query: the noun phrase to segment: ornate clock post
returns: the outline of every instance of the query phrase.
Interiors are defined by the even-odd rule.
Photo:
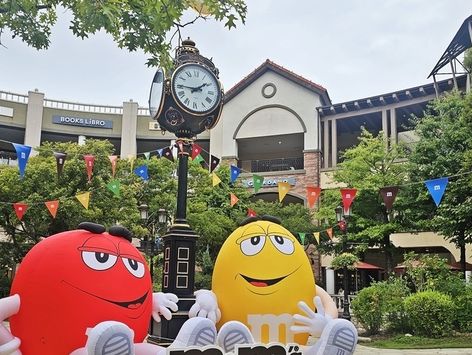
[[[177,208],[174,223],[163,238],[164,244],[164,263],[163,268],[162,291],[175,293],[179,298],[179,311],[175,313],[170,321],[162,320],[160,327],[160,338],[164,340],[175,338],[182,325],[188,318],[188,311],[194,302],[195,254],[197,235],[191,228],[186,219],[188,163],[188,158],[194,138],[200,133],[215,126],[221,113],[223,104],[223,92],[218,77],[218,70],[210,59],[201,56],[193,41],[186,39],[176,51],[174,62],[175,68],[169,77],[165,76],[164,71],[160,68],[156,73],[151,88],[149,103],[152,117],[157,120],[161,128],[175,134],[177,138],[176,143],[178,150],[178,179]]]

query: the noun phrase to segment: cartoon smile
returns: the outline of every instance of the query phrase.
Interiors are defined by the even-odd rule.
[[[247,282],[256,287],[264,287],[271,286],[279,282],[288,276],[288,275],[279,278],[269,279],[264,279],[266,280],[260,279],[255,279],[242,274],[239,275],[247,281]]]

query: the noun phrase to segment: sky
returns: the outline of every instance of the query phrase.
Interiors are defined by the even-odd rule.
[[[472,14],[472,0],[335,0],[331,1],[311,0],[284,1],[280,0],[247,0],[248,10],[246,24],[230,30],[214,20],[200,21],[183,29],[182,35],[194,39],[202,55],[211,57],[220,71],[220,80],[227,91],[268,59],[326,88],[334,104],[386,93],[432,82],[427,77],[466,18]],[[69,28],[67,13],[59,12],[59,21],[52,32],[50,49],[38,51],[3,32],[0,50],[0,90],[21,94],[37,89],[50,99],[92,104],[121,106],[123,102],[132,100],[147,108],[150,84],[156,69],[145,65],[147,57],[144,53],[121,50],[107,34],[101,33],[84,40],[74,37]],[[193,11],[187,11],[184,18],[194,17]]]

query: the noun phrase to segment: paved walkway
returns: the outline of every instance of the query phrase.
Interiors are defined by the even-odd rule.
[[[355,355],[371,355],[375,354],[388,355],[395,355],[406,354],[410,355],[421,354],[428,354],[435,355],[433,354],[452,355],[472,355],[472,348],[465,348],[443,349],[414,349],[402,350],[382,349],[374,348],[363,345],[357,345]]]

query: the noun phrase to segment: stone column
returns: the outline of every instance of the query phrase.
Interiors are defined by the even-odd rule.
[[[327,169],[329,166],[329,148],[330,150],[329,143],[329,120],[324,120],[323,125],[324,126],[323,133],[324,133],[323,140],[323,168]]]
[[[43,117],[43,112],[44,94],[39,92],[37,90],[33,91],[28,91],[28,101],[26,117],[25,129],[25,133],[24,144],[30,146],[34,148],[40,146],[41,142],[42,121]],[[38,154],[33,148],[31,151],[31,156]]]
[[[331,122],[331,156],[332,166],[333,168],[337,166],[337,123],[336,119],[332,119]]]
[[[123,105],[122,126],[121,139],[121,158],[125,159],[131,156],[136,156],[137,152],[136,134],[137,132],[137,121],[138,103],[130,101],[131,102],[124,102]]]
[[[391,126],[390,138],[392,143],[395,144],[397,143],[397,128],[396,109],[394,108],[393,107],[390,111],[390,128]]]

